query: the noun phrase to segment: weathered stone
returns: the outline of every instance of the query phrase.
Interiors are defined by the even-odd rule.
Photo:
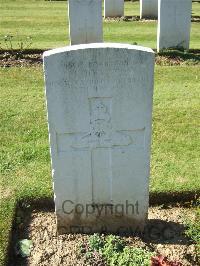
[[[104,0],[104,15],[105,19],[107,17],[120,17],[124,16],[124,0]]]
[[[158,11],[158,23],[157,44],[157,48],[158,52],[165,48],[180,48],[189,49],[190,35],[191,22],[191,18],[192,0],[159,0]]]
[[[78,44],[95,43],[102,42],[103,40],[102,16],[102,0],[69,0],[68,6],[69,18],[69,29],[70,35],[71,45]]]
[[[140,16],[141,20],[143,18],[157,18],[158,16],[158,0],[140,0]]]
[[[153,82],[154,70],[154,54],[151,49],[142,47],[123,44],[95,44],[79,45],[52,50],[44,53],[44,63],[49,130],[50,139],[56,211],[57,216],[59,233],[80,232],[113,232],[134,230],[138,226],[142,229],[147,218],[150,159]]]

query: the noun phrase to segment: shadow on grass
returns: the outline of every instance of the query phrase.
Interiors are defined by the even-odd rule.
[[[30,237],[29,232],[33,214],[41,212],[45,214],[49,213],[54,213],[54,202],[52,198],[45,198],[43,199],[37,199],[35,200],[31,199],[21,200],[16,207],[15,212],[12,229],[8,250],[8,258],[7,265],[11,266],[24,265],[29,265],[27,260],[16,255],[15,252],[16,243],[21,239],[29,239]],[[130,231],[120,231],[119,237],[120,236],[132,237],[136,236],[140,238],[149,248],[149,249],[153,251],[153,247],[152,244],[164,244],[187,245],[192,241],[185,236],[184,231],[185,229],[183,225],[175,222],[170,221],[166,221],[159,219],[149,219],[143,233],[137,231],[130,233]],[[191,207],[191,201],[195,201],[200,195],[200,191],[195,193],[194,192],[174,193],[171,194],[167,193],[151,193],[150,198],[150,205],[158,205],[162,204],[162,209],[168,209],[167,204],[173,205],[177,205],[177,201],[179,204],[179,206]],[[44,230],[41,226],[41,233],[38,235],[44,236]],[[52,232],[48,231],[48,228],[44,228],[47,229],[46,233],[52,236]],[[45,239],[41,239],[40,241],[45,241]]]
[[[191,21],[192,22],[200,23],[200,16],[192,16]],[[200,2],[199,1],[199,3],[200,3]]]
[[[186,50],[178,49],[180,50],[170,49],[166,49],[168,50],[164,50],[158,53],[159,56],[162,56],[167,57],[171,59],[176,59],[178,58],[183,60],[184,61],[189,60],[200,61],[200,49],[194,49]]]
[[[34,211],[39,212],[54,212],[55,207],[54,202],[52,198],[42,198],[40,199],[22,199],[16,206],[14,212],[14,219],[12,223],[12,226],[8,248],[8,255],[4,264],[4,265],[11,266],[17,266],[28,265],[26,259],[22,258],[21,257],[16,255],[16,245],[19,239],[29,239],[28,230],[32,220],[31,217]],[[23,228],[20,228],[21,221],[23,221]]]

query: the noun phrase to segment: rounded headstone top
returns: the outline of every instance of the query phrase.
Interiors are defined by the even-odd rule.
[[[127,49],[139,51],[143,52],[152,53],[154,54],[154,52],[151,48],[135,45],[126,44],[118,43],[91,43],[89,44],[82,44],[70,46],[67,46],[50,50],[43,53],[43,57],[47,57],[53,55],[61,53],[63,53],[71,51],[91,49],[106,48],[123,49]]]

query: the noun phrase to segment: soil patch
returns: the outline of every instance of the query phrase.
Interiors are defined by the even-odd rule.
[[[103,20],[106,22],[112,22],[127,21],[125,22],[138,21],[143,22],[145,23],[157,21],[157,20],[156,16],[155,18],[151,17],[147,17],[142,19],[140,19],[140,16],[123,16],[121,17],[108,17]],[[199,23],[200,21],[200,16],[192,16],[191,18],[191,22],[194,22]]]
[[[72,266],[79,265],[86,265],[86,256],[80,253],[80,244],[87,242],[89,235],[79,234],[70,234],[57,236],[56,223],[56,218],[53,211],[41,211],[34,210],[30,211],[28,207],[25,207],[17,210],[17,222],[14,227],[13,232],[12,253],[14,253],[14,247],[19,239],[32,239],[33,245],[30,256],[29,258],[24,258],[14,255],[13,259],[9,262],[9,266],[20,265],[20,266],[29,265],[31,266],[36,265],[42,266],[49,265],[68,265]],[[196,259],[194,244],[184,235],[184,219],[189,216],[192,220],[194,215],[191,209],[188,208],[168,206],[164,208],[161,206],[158,206],[149,208],[149,221],[144,234],[130,235],[127,234],[121,235],[129,246],[140,247],[166,256],[170,259],[180,261],[183,265],[193,266],[198,265]]]
[[[103,20],[106,22],[114,22],[125,21],[129,22],[134,21],[140,21],[140,17],[138,16],[123,16],[121,17],[108,17]]]
[[[199,65],[200,63],[200,50],[198,49],[190,49],[189,51],[185,51],[169,49],[170,50],[165,50],[158,54],[156,54],[156,63],[157,65],[168,66],[187,65]]]
[[[12,53],[6,51],[0,54],[0,67],[16,67],[14,66],[21,67],[27,67],[41,65],[43,61],[42,56],[42,52],[40,53],[34,52],[36,53],[20,53],[16,51],[12,52]]]
[[[43,60],[42,58],[43,50],[29,50],[21,52],[22,51],[8,51],[4,50],[6,51],[0,51],[0,67],[5,67],[3,68],[12,67],[24,67],[37,66],[42,64]],[[189,50],[191,51],[185,53],[182,51],[174,51],[169,50],[156,55],[156,59],[155,61],[157,65],[167,66],[188,65],[199,65],[200,63],[200,50]]]

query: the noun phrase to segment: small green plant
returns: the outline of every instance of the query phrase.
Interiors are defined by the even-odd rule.
[[[100,251],[103,247],[104,243],[102,239],[98,234],[93,234],[95,235],[90,236],[88,244],[89,245],[89,249],[92,251]]]
[[[19,36],[18,34],[15,36],[8,34],[3,37],[0,42],[0,50],[5,51],[3,50],[7,50],[6,56],[14,56],[17,58],[21,58],[23,54],[24,50],[29,49],[32,44],[32,37],[30,36]]]
[[[85,254],[86,259],[89,265],[107,265],[112,266],[116,265],[121,266],[130,266],[128,265],[136,266],[140,265],[141,266],[149,266],[150,264],[151,258],[154,254],[144,249],[133,247],[126,246],[125,241],[121,237],[112,235],[108,235],[107,237],[102,237],[96,234],[95,234],[89,238],[89,239],[86,243],[81,245],[81,252]]]
[[[195,211],[195,216],[194,220],[191,220],[187,219],[186,224],[186,228],[185,232],[186,236],[188,236],[195,244],[196,252],[197,256],[197,260],[200,261],[200,208],[199,203],[200,205],[200,199],[198,199],[197,202],[197,206],[194,211]]]
[[[125,247],[123,251],[118,258],[118,265],[122,266],[128,266],[130,265],[135,266],[139,265],[144,266],[149,266],[150,264],[150,259],[152,255],[153,254],[144,249],[131,247]]]
[[[103,248],[104,243],[102,238],[97,234],[93,234],[95,235],[90,236],[88,241],[85,243],[86,242],[81,243],[80,248],[80,252],[81,254],[85,254],[85,258],[87,262],[87,265],[100,266],[106,265],[101,251]]]
[[[118,236],[110,235],[106,238],[106,242],[104,248],[106,249],[110,249],[110,248],[117,252],[118,252],[122,251],[125,246],[125,242]]]
[[[132,247],[126,246],[126,244],[124,240],[117,236],[109,235],[106,239],[103,251],[102,250],[103,255],[106,259],[107,265],[111,265],[127,266],[131,265],[134,266],[138,265],[143,266],[149,266],[150,264],[150,259],[152,255],[152,253],[151,253],[146,250],[139,248]]]
[[[124,241],[119,238],[121,237],[110,235],[105,239],[104,249],[102,251],[103,255],[106,259],[107,263],[110,265],[117,265],[118,259],[125,246],[125,245]]]
[[[24,258],[30,256],[31,250],[33,246],[32,241],[27,239],[23,239],[23,240],[18,241],[16,248],[16,254],[22,256]]]

